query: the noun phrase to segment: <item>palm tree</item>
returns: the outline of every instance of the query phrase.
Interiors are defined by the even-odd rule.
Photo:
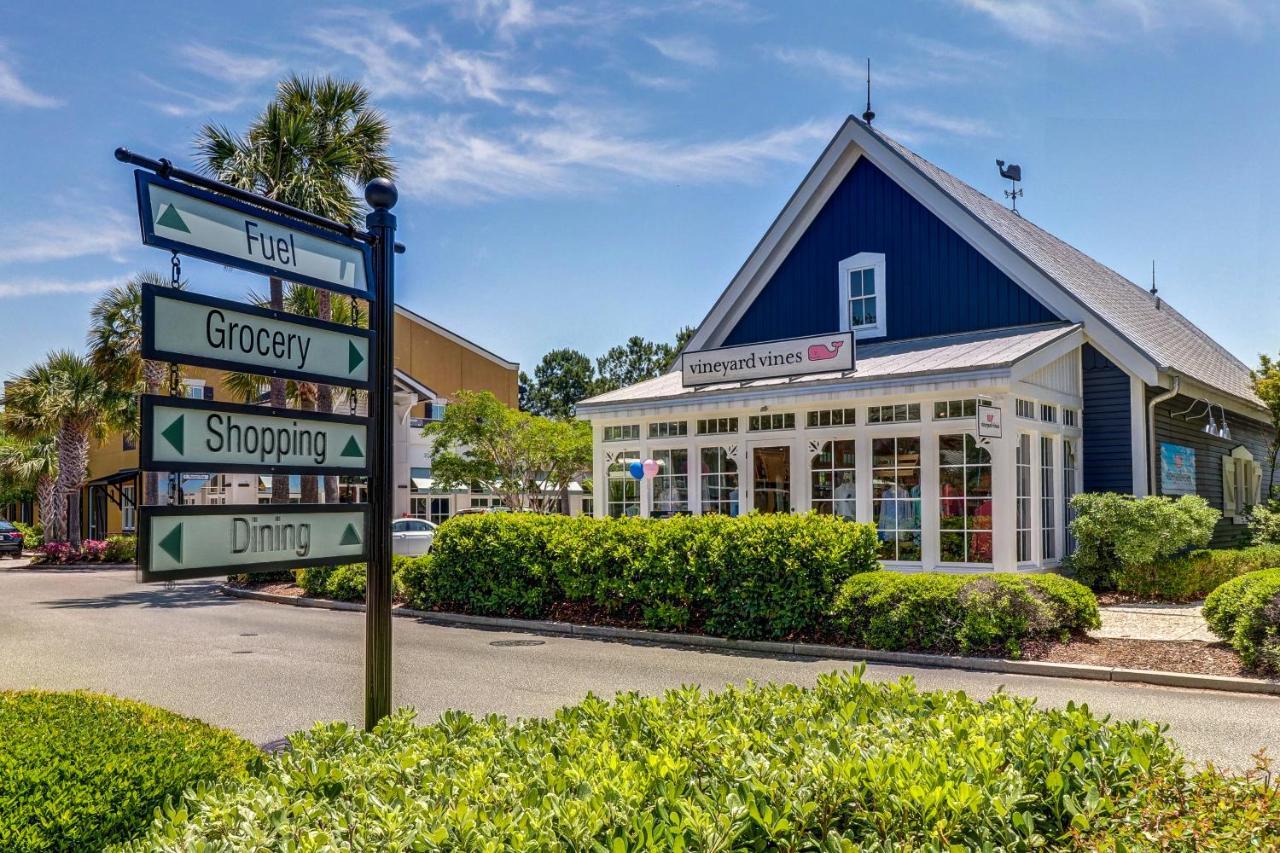
[[[356,224],[362,205],[352,185],[395,174],[388,150],[390,127],[384,117],[370,105],[369,92],[356,82],[293,75],[280,83],[275,97],[242,137],[218,125],[204,125],[195,144],[204,170],[221,181],[344,223]],[[303,406],[332,408],[332,391],[321,394],[312,386],[298,393]],[[277,378],[269,382],[272,406],[284,407],[286,400],[286,382]],[[270,280],[270,307],[284,310],[283,281],[273,276]],[[273,478],[272,502],[288,502],[288,487],[283,478]],[[332,313],[332,297],[326,290],[317,299],[317,314],[323,319]],[[304,502],[309,492],[315,499],[315,478],[303,478]]]
[[[5,479],[18,488],[34,490],[42,523],[56,514],[56,500],[55,481],[57,474],[57,462],[56,445],[52,435],[44,435],[32,440],[21,439],[0,433],[0,479]]]
[[[150,271],[137,274],[123,285],[111,288],[96,301],[90,312],[91,322],[87,338],[92,364],[109,380],[121,388],[140,389],[147,394],[160,394],[166,377],[165,363],[142,359],[142,285],[147,284],[159,287],[185,288],[185,281],[174,284],[166,277]],[[159,484],[163,474],[150,470],[143,478],[143,505],[156,505],[159,501]]]
[[[88,358],[68,350],[51,352],[45,360],[25,369],[6,389],[5,431],[22,438],[34,439],[51,433],[55,436],[58,472],[55,482],[55,511],[45,522],[46,538],[53,541],[67,540],[76,548],[81,543],[80,520],[80,490],[86,478],[90,440],[103,438],[113,429],[129,428],[136,421],[136,399],[132,388],[121,388],[96,369]]]

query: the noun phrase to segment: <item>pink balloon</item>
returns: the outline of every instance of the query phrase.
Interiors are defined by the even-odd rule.
[[[659,470],[659,463],[652,459],[645,459],[642,466],[645,477],[651,478],[657,474]]]

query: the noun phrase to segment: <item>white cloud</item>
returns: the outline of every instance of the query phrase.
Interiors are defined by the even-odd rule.
[[[996,135],[995,131],[987,122],[973,117],[942,114],[929,109],[899,105],[894,107],[891,116],[882,116],[877,123],[878,127],[884,126],[886,133],[902,142],[913,145],[939,137],[954,138],[958,137],[971,139],[992,137]]]
[[[1266,0],[953,0],[962,6],[985,16],[1017,38],[1034,44],[1083,45],[1098,42],[1110,43],[1130,38],[1136,33],[1149,33],[1165,30],[1199,31],[1205,28],[1227,29],[1246,36],[1275,19],[1276,7]]]
[[[5,58],[2,44],[0,46],[0,103],[21,107],[42,108],[54,108],[62,105],[62,101],[35,91],[22,81],[13,63]]]
[[[124,278],[103,278],[75,281],[39,278],[31,278],[16,280],[0,280],[0,300],[63,294],[97,293],[124,283]]]
[[[31,222],[19,228],[6,229],[6,239],[0,240],[0,263],[43,262],[90,256],[105,256],[120,260],[122,250],[137,242],[136,224],[127,216],[116,210],[100,208],[82,214],[74,218],[65,217]]]
[[[718,62],[718,53],[712,44],[699,37],[690,35],[675,35],[667,37],[649,37],[644,40],[662,55],[675,62],[702,67],[714,67]]]
[[[185,45],[180,51],[184,64],[204,76],[237,85],[249,85],[271,78],[277,78],[285,67],[280,60],[273,57],[232,53],[213,46],[197,43]]]
[[[871,71],[873,88],[924,88],[944,84],[960,84],[990,75],[1004,67],[1003,61],[991,54],[954,45],[936,40],[904,35],[894,40],[900,49],[889,57],[889,61],[873,60]],[[850,53],[843,53],[819,47],[786,47],[765,48],[774,59],[801,72],[834,80],[849,89],[863,90],[866,84],[867,58]]]

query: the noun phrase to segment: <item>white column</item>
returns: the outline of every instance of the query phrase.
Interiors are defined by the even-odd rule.
[[[1145,383],[1136,376],[1130,376],[1130,403],[1132,478],[1132,491],[1135,496],[1141,497],[1148,495],[1148,451],[1145,388]]]
[[[1013,418],[1014,397],[1006,396],[992,401],[1002,409],[1002,414],[1009,414],[1010,418],[1005,422],[1001,439],[990,439],[987,447],[992,457],[992,514],[993,536],[993,567],[995,571],[1017,571],[1017,550],[1016,537],[1017,513],[1016,456],[1018,433]]]
[[[701,511],[701,460],[696,438],[696,419],[690,419],[690,434],[686,446],[688,454],[688,502],[689,512],[693,515],[699,515]]]
[[[796,437],[792,444],[791,477],[792,501],[792,511],[798,514],[811,510],[811,483],[812,479],[810,471],[811,460],[808,448],[808,439],[806,435],[807,415],[803,410],[796,413]]]
[[[922,548],[922,565],[925,570],[932,570],[938,567],[940,560],[939,533],[939,445],[938,434],[932,423],[921,420],[920,497],[920,509]]]
[[[593,492],[593,516],[597,518],[605,517],[607,510],[608,482],[607,475],[607,466],[603,444],[603,426],[596,422],[592,422],[593,440],[593,472],[592,476]]]
[[[1040,434],[1034,431],[1028,431],[1030,436],[1030,469],[1031,477],[1030,548],[1031,561],[1038,566],[1043,564],[1044,560],[1042,536],[1042,490]]]

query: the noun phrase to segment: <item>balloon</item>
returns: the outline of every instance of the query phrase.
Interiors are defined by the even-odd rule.
[[[642,479],[644,475],[644,470],[643,463],[639,461],[635,461],[629,464],[629,472],[632,477],[638,480]]]
[[[645,460],[642,464],[644,476],[651,478],[657,474],[659,470],[659,463],[650,458]]]

